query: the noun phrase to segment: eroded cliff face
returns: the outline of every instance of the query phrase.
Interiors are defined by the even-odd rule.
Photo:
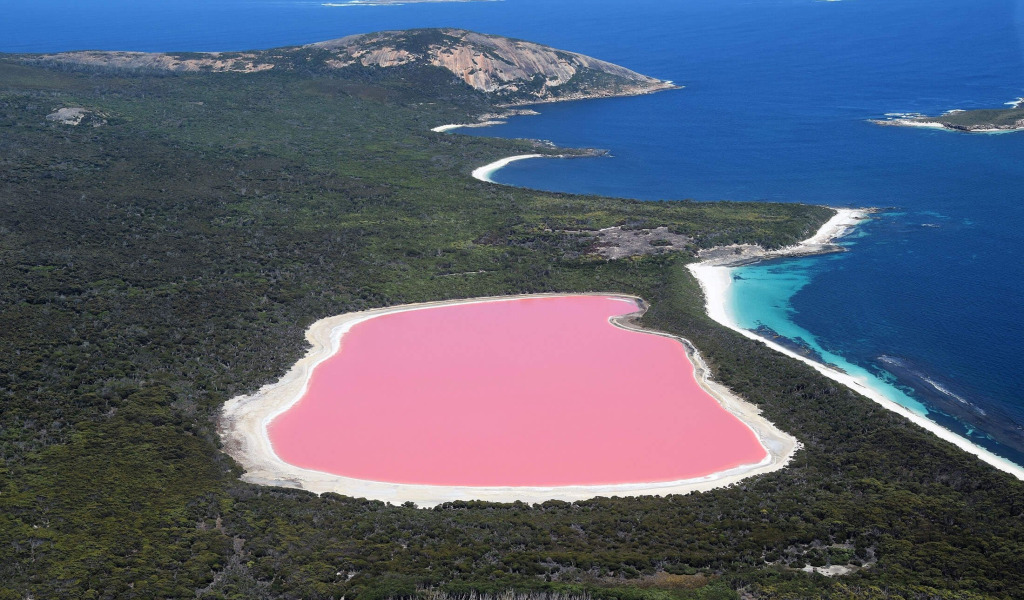
[[[645,93],[673,87],[670,83],[640,74],[620,66],[577,53],[563,51],[531,42],[455,29],[432,29],[426,30],[391,31],[351,36],[315,44],[310,47],[325,49],[335,55],[330,62],[339,68],[359,63],[363,66],[387,68],[417,62],[444,68],[473,88],[482,92],[526,101],[533,100],[539,101],[608,95],[624,95]]]
[[[576,53],[559,50],[531,42],[455,29],[419,29],[356,35],[306,46],[262,51],[209,53],[156,53],[83,51],[29,56],[25,60],[124,69],[142,69],[184,72],[253,72],[293,69],[300,61],[304,69],[389,68],[420,65],[443,68],[472,88],[510,104],[598,97],[642,94],[674,87],[671,83],[643,75],[617,65]]]

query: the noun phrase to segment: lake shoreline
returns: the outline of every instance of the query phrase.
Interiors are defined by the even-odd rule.
[[[421,507],[431,507],[444,502],[466,500],[543,502],[549,500],[577,501],[600,496],[628,496],[682,494],[727,486],[753,475],[775,471],[787,465],[800,444],[794,437],[779,430],[762,416],[759,409],[710,379],[708,368],[692,344],[680,337],[639,327],[635,322],[645,310],[639,298],[615,293],[598,294],[533,294],[423,303],[344,314],[316,321],[307,331],[306,337],[314,347],[278,381],[264,386],[254,394],[235,397],[224,405],[218,426],[225,449],[246,471],[242,479],[251,483],[303,489],[320,494],[330,492],[399,504],[410,501]],[[612,325],[628,330],[668,337],[680,341],[686,349],[697,383],[725,409],[752,431],[766,451],[766,457],[758,464],[744,465],[686,480],[596,485],[543,486],[454,486],[392,483],[356,479],[289,465],[276,455],[266,429],[272,420],[289,409],[304,395],[314,368],[338,351],[342,336],[356,324],[383,314],[461,304],[514,300],[530,297],[600,296],[627,299],[638,303],[639,311],[610,319]]]

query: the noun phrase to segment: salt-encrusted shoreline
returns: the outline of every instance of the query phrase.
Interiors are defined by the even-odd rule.
[[[267,433],[267,425],[303,397],[314,367],[338,351],[342,336],[357,323],[385,314],[450,305],[512,300],[530,297],[570,296],[574,294],[538,294],[526,296],[507,296],[415,304],[346,314],[323,319],[311,325],[306,335],[313,348],[277,382],[263,387],[255,394],[233,398],[223,406],[219,427],[224,448],[246,471],[242,478],[251,483],[304,489],[317,493],[331,492],[395,503],[410,501],[422,507],[430,507],[447,501],[469,500],[541,502],[554,499],[572,501],[602,496],[628,496],[681,494],[727,486],[748,477],[778,470],[786,465],[800,446],[795,438],[779,430],[762,416],[759,409],[710,379],[706,364],[693,346],[683,338],[638,327],[634,321],[644,310],[611,319],[614,325],[630,330],[670,337],[683,343],[691,360],[697,382],[727,410],[753,431],[769,455],[760,463],[741,466],[704,477],[677,481],[607,485],[527,487],[523,486],[487,487],[418,485],[360,480],[293,466],[280,459],[274,451]],[[639,302],[639,298],[618,294],[585,294],[628,299]]]
[[[727,253],[714,255],[701,262],[688,265],[689,269],[700,284],[705,294],[707,314],[715,321],[753,340],[760,342],[781,353],[809,365],[822,374],[848,387],[909,420],[989,464],[1024,481],[1024,468],[983,448],[930,420],[893,401],[871,386],[867,379],[853,376],[834,368],[826,366],[739,326],[729,311],[729,289],[732,284],[731,268],[769,258],[815,254],[826,251],[834,240],[849,232],[867,214],[868,210],[839,209],[836,215],[821,227],[815,235],[799,244],[775,251],[746,252],[731,256]]]

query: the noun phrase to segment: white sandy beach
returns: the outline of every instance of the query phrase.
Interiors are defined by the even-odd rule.
[[[572,501],[602,496],[628,496],[681,494],[728,486],[750,476],[775,471],[785,466],[800,446],[795,438],[779,430],[762,416],[759,409],[710,379],[704,360],[688,341],[668,334],[641,329],[632,322],[642,311],[610,320],[614,325],[627,329],[671,337],[684,344],[694,366],[695,377],[704,389],[755,433],[768,454],[763,461],[694,479],[665,482],[586,486],[526,487],[483,487],[416,485],[360,480],[297,467],[284,462],[275,453],[267,433],[267,427],[274,418],[287,410],[304,395],[314,367],[338,351],[343,334],[359,322],[385,314],[449,305],[517,299],[526,297],[565,296],[569,294],[539,294],[530,296],[511,296],[416,304],[346,314],[322,319],[309,328],[306,337],[312,345],[312,349],[277,382],[265,386],[252,395],[233,398],[223,406],[219,427],[225,450],[246,469],[242,480],[258,484],[298,488],[317,493],[331,492],[395,503],[411,501],[423,508],[454,500],[522,501],[533,503],[554,499]],[[635,300],[639,299],[619,294],[589,294]]]
[[[498,170],[515,161],[527,159],[544,157],[546,155],[538,154],[527,154],[523,155],[519,155],[503,158],[473,170],[471,174],[473,178],[490,183],[496,183],[491,179],[491,175]]]
[[[811,366],[820,373],[871,399],[886,408],[903,416],[945,440],[974,455],[987,463],[1020,479],[1024,479],[1024,468],[996,455],[930,420],[889,399],[883,394],[870,386],[869,381],[848,374],[814,361],[738,326],[728,308],[729,291],[732,284],[731,266],[728,260],[720,258],[687,265],[690,270],[699,282],[705,294],[707,314],[715,321],[753,340],[763,343],[777,351]],[[837,215],[823,225],[817,233],[800,244],[772,252],[762,252],[763,257],[790,256],[819,252],[833,240],[847,233],[861,219],[865,217],[867,211],[846,209],[838,209]]]
[[[435,127],[430,130],[434,132],[442,133],[462,128],[479,128],[505,124],[507,121],[499,120],[488,120],[477,123],[461,124],[447,124]]]

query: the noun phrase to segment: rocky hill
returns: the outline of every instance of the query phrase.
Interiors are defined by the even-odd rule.
[[[513,100],[528,101],[544,101],[590,97],[643,94],[674,87],[671,83],[643,75],[617,65],[580,54],[556,49],[531,42],[455,29],[423,29],[406,31],[390,31],[346,37],[312,45],[332,52],[336,56],[328,63],[339,68],[356,64],[364,66],[385,68],[414,63],[427,64],[445,69],[476,90]]]
[[[197,53],[155,53],[88,51],[27,56],[28,61],[120,69],[163,70],[177,72],[232,72],[251,73],[275,70],[343,71],[427,67],[443,69],[453,75],[453,84],[462,83],[497,100],[510,104],[643,94],[676,87],[671,83],[640,74],[623,67],[587,56],[525,41],[455,29],[419,29],[355,35],[305,46],[261,51]]]

